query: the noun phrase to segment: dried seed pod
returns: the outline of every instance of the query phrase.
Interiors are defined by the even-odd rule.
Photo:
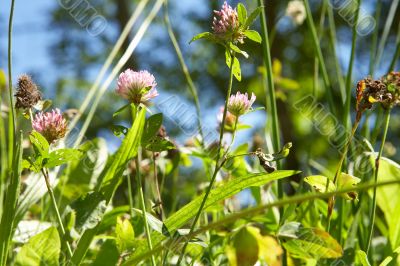
[[[19,77],[17,87],[17,91],[15,95],[16,99],[15,107],[21,109],[30,109],[42,99],[41,94],[37,86],[32,80],[30,76],[24,74]]]

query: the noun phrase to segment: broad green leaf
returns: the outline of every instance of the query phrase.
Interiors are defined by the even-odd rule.
[[[49,144],[47,140],[38,132],[33,130],[29,136],[29,138],[33,146],[36,155],[40,155],[44,158],[47,158],[49,153]]]
[[[247,11],[245,7],[242,3],[239,3],[237,6],[238,17],[240,24],[240,25],[244,25],[246,23],[247,15]]]
[[[213,34],[209,32],[202,32],[204,33],[197,34],[197,35],[193,37],[189,43],[191,43],[197,40],[201,39],[205,39],[213,41],[215,40],[215,38]]]
[[[16,257],[15,266],[36,266],[40,265],[53,266],[59,266],[59,261],[60,251],[61,245],[59,235],[57,230],[54,226],[32,237],[27,244],[24,245],[18,253]]]
[[[22,169],[27,169],[32,171],[38,173],[41,171],[42,167],[42,157],[37,157],[35,161],[32,161],[32,158],[29,157],[28,159],[24,159],[22,162]]]
[[[232,68],[233,73],[235,77],[238,81],[241,81],[241,69],[239,61],[235,56],[234,61]]]
[[[389,186],[377,188],[377,205],[382,209],[389,228],[389,237],[391,246],[393,249],[400,246],[400,196],[399,198],[400,185],[393,185]],[[400,180],[400,165],[393,161],[389,159],[382,157],[379,163],[380,164],[378,176],[378,180],[381,181]],[[371,155],[371,162],[374,166],[375,157],[372,153]]]
[[[327,177],[320,175],[312,175],[314,176],[309,176],[305,178],[304,177],[304,181],[314,188],[317,192],[325,193],[326,191],[326,185],[328,181],[329,183],[328,188],[328,192],[332,192],[336,190],[336,187],[331,180],[330,181]]]
[[[304,259],[312,259],[335,258],[340,258],[343,254],[342,248],[336,240],[326,232],[320,229],[314,228],[305,228],[300,223],[294,222],[290,222],[285,224],[279,229],[278,236],[282,241],[283,245],[292,256]]]
[[[253,24],[254,20],[255,21],[262,10],[263,7],[257,7],[248,17],[245,24],[244,25],[244,29],[246,29]]]
[[[103,215],[106,209],[106,201],[103,196],[103,195],[97,192],[92,192],[80,198],[71,205],[72,209],[76,212],[76,229],[79,233],[87,229],[91,229],[95,227],[100,222]]]
[[[151,116],[146,120],[143,133],[142,140],[142,144],[147,143],[154,137],[155,137],[159,130],[162,125],[163,120],[163,116],[162,113],[158,113]]]
[[[258,32],[253,30],[246,30],[245,32],[245,36],[251,40],[255,42],[260,43],[262,42],[262,38]]]
[[[127,135],[122,142],[121,146],[113,157],[109,161],[103,173],[100,178],[102,181],[98,188],[100,192],[104,197],[106,205],[108,205],[121,181],[128,162],[137,155],[138,150],[142,136],[145,120],[146,109],[144,107],[139,113]],[[97,227],[92,229],[86,230],[80,239],[71,261],[75,264],[80,264],[82,261],[87,251],[92,240],[97,232]]]
[[[81,157],[82,159],[83,154],[82,152],[76,149],[67,148],[65,149],[59,149],[54,151],[49,154],[49,157],[44,166],[48,168],[51,168],[65,164],[69,162],[75,161],[80,159]]]
[[[256,186],[255,187],[264,185],[270,182],[297,174],[300,171],[282,170],[283,171],[278,171],[268,174],[267,173],[251,174],[246,176],[234,178],[227,182],[213,189],[210,193],[204,206],[204,210],[222,201],[235,195],[241,191],[250,187]],[[181,208],[164,221],[164,225],[170,234],[173,234],[175,231],[183,226],[195,216],[199,208],[205,194],[197,197],[189,203]],[[135,252],[128,261],[132,264],[139,263],[135,260],[139,255],[148,251],[147,246],[140,246]],[[152,241],[154,246],[166,238],[158,233],[152,233]]]
[[[135,236],[133,228],[131,224],[128,219],[124,219],[124,220],[119,217],[118,217],[115,231],[116,237],[116,245],[119,251],[119,253],[122,253],[133,248],[135,243]]]
[[[358,263],[357,265],[367,266],[371,266],[371,265],[368,260],[367,254],[363,251],[361,250],[357,250],[356,253],[356,263]]]

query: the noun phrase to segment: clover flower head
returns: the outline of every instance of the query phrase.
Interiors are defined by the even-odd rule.
[[[299,25],[303,24],[303,23],[306,18],[306,10],[303,1],[299,0],[294,0],[289,2],[286,11],[286,15],[290,17],[294,23],[294,24]]]
[[[142,71],[136,72],[130,69],[128,69],[120,74],[117,82],[118,86],[116,90],[117,94],[135,104],[138,105],[141,103],[146,104],[153,98],[159,95],[155,87],[157,84],[155,80],[154,76],[147,71]]]
[[[239,22],[238,15],[236,8],[234,9],[225,1],[221,9],[222,10],[214,10],[214,15],[212,28],[215,35],[220,39],[224,41],[230,41],[243,43],[244,35],[241,31]]]
[[[36,84],[32,81],[31,77],[25,74],[21,75],[18,79],[17,87],[17,91],[15,95],[16,99],[15,107],[21,109],[29,109],[33,107],[35,105],[42,99],[41,94]]]
[[[63,116],[59,109],[54,109],[50,112],[39,112],[35,117],[32,122],[33,129],[43,135],[49,143],[52,143],[59,139],[63,138],[65,136],[67,128],[67,122]]]
[[[235,116],[238,117],[249,112],[252,108],[252,104],[256,101],[256,97],[253,92],[252,95],[250,99],[248,97],[248,93],[242,94],[239,92],[237,92],[236,95],[231,95],[228,102],[228,111]]]

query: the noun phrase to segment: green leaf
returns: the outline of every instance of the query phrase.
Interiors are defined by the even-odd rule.
[[[113,114],[113,118],[117,116],[123,111],[127,108],[131,106],[131,103],[130,103],[128,104],[127,104],[123,106],[115,112]]]
[[[244,29],[246,29],[253,24],[255,20],[256,20],[258,16],[261,12],[263,7],[257,7],[249,16],[247,19],[245,24],[244,25]]]
[[[105,203],[109,204],[117,188],[122,180],[125,169],[128,162],[137,155],[138,147],[139,147],[142,136],[145,120],[146,109],[144,107],[139,113],[127,135],[122,142],[121,146],[113,157],[109,161],[104,171],[100,177],[101,183],[98,188],[100,193],[104,195]],[[73,263],[77,265],[81,263],[97,231],[97,227],[85,231],[80,240],[71,260]]]
[[[153,137],[144,147],[146,150],[154,152],[159,152],[174,149],[176,148],[174,144],[168,140],[161,137],[155,136],[157,137]]]
[[[230,49],[225,49],[225,52],[226,64],[228,67],[229,69],[231,66],[231,54],[229,50]]]
[[[231,50],[237,53],[242,55],[246,58],[250,57],[249,56],[247,53],[247,52],[244,51],[240,49],[240,48],[235,45],[231,43],[230,42],[229,46]],[[230,68],[230,65],[229,66]]]
[[[233,73],[235,77],[238,81],[241,81],[241,69],[239,61],[235,56],[234,61],[232,68]]]
[[[204,206],[204,210],[217,204],[223,200],[231,197],[243,190],[255,186],[261,186],[272,181],[291,176],[300,172],[298,171],[283,170],[281,171],[276,171],[270,174],[263,173],[255,174],[251,174],[246,176],[234,178],[220,186],[213,189],[210,193]],[[185,225],[196,215],[205,194],[202,194],[180,209],[164,221],[164,225],[170,234],[172,234],[178,229]],[[142,254],[148,251],[148,246],[140,246],[130,258],[127,263],[133,264],[138,263],[137,258]],[[165,236],[161,235],[158,233],[152,233],[152,241],[154,246],[155,246],[165,239]]]
[[[163,120],[163,116],[162,113],[158,113],[151,116],[146,120],[142,138],[142,143],[147,143],[157,134],[159,130],[162,125]]]
[[[80,151],[76,149],[67,148],[65,149],[59,149],[54,151],[49,154],[49,157],[44,166],[48,168],[52,168],[70,162],[78,160],[82,157],[83,153]]]
[[[386,220],[388,225],[389,233],[388,235],[390,240],[391,247],[394,249],[400,246],[400,215],[398,215],[400,212],[400,197],[398,196],[400,189],[400,185],[394,185],[390,186],[377,188],[377,204],[383,211]],[[400,180],[400,165],[393,161],[387,158],[382,157],[379,163],[378,181]],[[371,164],[374,165],[375,155],[371,153]]]
[[[98,192],[92,192],[80,198],[71,205],[72,209],[76,212],[76,229],[79,233],[87,229],[91,229],[95,227],[100,222],[103,215],[106,209],[106,201],[102,194]]]
[[[18,253],[16,257],[15,266],[36,266],[40,265],[53,266],[59,266],[59,258],[61,245],[58,232],[55,227],[52,227],[32,237],[21,249]]]
[[[163,225],[162,221],[161,221],[154,216],[147,212],[146,213],[146,217],[149,225],[153,230],[162,234],[164,233],[163,230],[164,225]],[[134,212],[138,213],[142,218],[143,216],[143,214],[141,210],[137,209],[133,209],[134,211]]]
[[[290,222],[285,224],[279,229],[278,236],[282,241],[283,245],[290,254],[295,257],[306,259],[338,258],[342,257],[343,252],[342,248],[336,240],[326,232],[320,229],[314,228],[305,228],[300,223],[294,222]]]
[[[198,34],[192,38],[190,42],[188,43],[191,43],[197,40],[202,39],[206,39],[208,40],[215,41],[215,38],[213,34],[209,32],[205,32]]]
[[[309,176],[305,178],[304,177],[304,181],[314,188],[317,192],[325,193],[326,191],[326,185],[329,181],[328,190],[327,192],[332,192],[336,190],[336,187],[331,180],[330,181],[327,177],[320,175],[312,175],[314,176]]]
[[[122,253],[133,248],[135,243],[135,236],[133,228],[131,224],[128,219],[124,219],[124,220],[119,217],[118,217],[115,231],[116,237],[116,245],[119,251],[119,253]]]
[[[33,130],[29,136],[29,138],[32,144],[36,155],[40,155],[44,158],[47,158],[49,153],[49,144],[47,140],[38,132]]]
[[[350,188],[354,187],[362,180],[349,174],[343,173],[341,173],[338,178],[337,183],[337,189],[341,190],[342,189]],[[354,191],[355,192],[351,192],[343,194],[341,196],[348,200],[354,200],[358,198],[358,193]]]
[[[245,32],[245,36],[251,40],[255,42],[260,43],[262,42],[262,38],[258,32],[253,30],[246,30]]]
[[[361,250],[357,250],[356,253],[356,263],[359,263],[355,265],[359,265],[366,266],[371,266],[371,265],[368,260],[367,254],[363,251]]]
[[[240,25],[242,25],[246,23],[247,15],[247,11],[245,7],[242,3],[239,3],[237,6],[238,17],[239,19]]]

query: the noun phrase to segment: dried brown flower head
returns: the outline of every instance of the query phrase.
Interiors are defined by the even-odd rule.
[[[32,81],[31,77],[25,74],[19,77],[17,87],[17,91],[15,95],[16,99],[15,107],[21,109],[27,109],[31,108],[42,99],[41,94],[36,84]]]

